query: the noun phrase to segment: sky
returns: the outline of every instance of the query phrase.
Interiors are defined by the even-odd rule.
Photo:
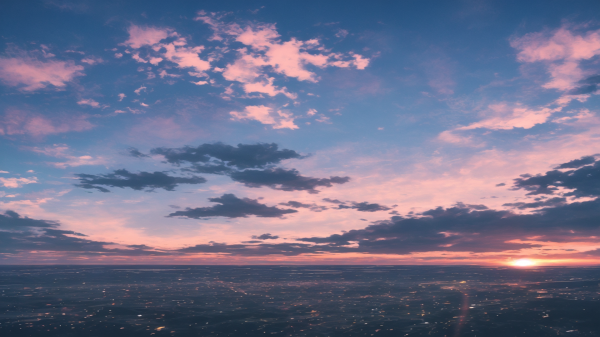
[[[600,257],[600,28],[598,1],[285,1],[44,1],[3,1],[0,8],[0,264],[311,264],[596,265]]]

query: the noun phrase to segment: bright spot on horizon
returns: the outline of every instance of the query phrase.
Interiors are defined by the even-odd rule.
[[[534,261],[530,259],[524,258],[516,260],[515,260],[511,262],[512,267],[513,266],[520,267],[525,267],[534,266],[538,264]]]

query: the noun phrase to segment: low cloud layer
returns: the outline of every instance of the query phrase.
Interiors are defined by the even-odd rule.
[[[166,253],[146,249],[150,247],[140,246],[125,246],[130,249],[109,249],[104,247],[111,242],[94,241],[85,238],[85,235],[73,231],[61,230],[57,228],[61,225],[54,221],[32,219],[27,217],[23,217],[14,211],[7,211],[3,214],[0,214],[0,254],[13,254],[30,251],[46,251],[92,255],[138,256],[141,255],[162,255]]]

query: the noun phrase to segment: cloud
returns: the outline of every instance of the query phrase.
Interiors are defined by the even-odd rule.
[[[210,26],[214,33],[210,40],[217,41],[225,41],[230,39],[245,46],[237,49],[238,57],[233,63],[228,64],[223,72],[223,77],[229,81],[242,82],[245,93],[260,92],[273,96],[277,94],[283,94],[293,99],[294,94],[288,93],[285,87],[279,88],[273,84],[273,77],[268,74],[269,72],[303,81],[316,82],[320,79],[309,67],[325,68],[330,67],[335,67],[363,69],[368,66],[370,59],[354,53],[334,53],[327,50],[317,39],[302,41],[292,37],[289,41],[282,41],[274,24],[250,23],[242,27],[236,23],[229,24],[222,22],[217,14],[201,12],[195,20],[201,21]]]
[[[171,192],[180,184],[198,184],[205,183],[206,179],[197,176],[183,177],[178,177],[170,176],[163,172],[146,172],[132,173],[124,169],[120,169],[108,174],[103,175],[75,174],[79,179],[81,183],[74,185],[86,189],[96,189],[102,192],[111,192],[102,186],[125,188],[131,188],[135,190],[149,189],[146,191],[151,191],[157,188],[161,188]]]
[[[294,124],[294,117],[291,113],[287,113],[280,110],[276,110],[263,105],[258,106],[246,106],[243,112],[231,111],[232,120],[256,120],[263,124],[270,125],[275,129],[282,129],[287,128],[293,130],[298,128],[298,126]]]
[[[516,208],[522,210],[531,208],[550,207],[554,207],[566,204],[567,200],[566,198],[561,198],[557,197],[550,199],[527,203],[526,202],[510,203],[502,204],[505,206]]]
[[[531,33],[519,38],[516,38],[511,41],[511,46],[519,50],[517,58],[520,62],[530,63],[535,62],[542,62],[546,63],[551,80],[543,86],[548,89],[556,89],[564,91],[573,89],[575,84],[583,77],[585,72],[580,68],[580,63],[585,60],[588,60],[600,54],[600,30],[592,31],[580,34],[571,30],[566,26],[552,32]]]
[[[235,181],[242,183],[246,186],[256,188],[265,186],[273,189],[287,191],[306,191],[312,194],[320,193],[316,187],[331,187],[335,184],[343,184],[349,181],[350,177],[345,177],[333,176],[329,178],[319,178],[307,177],[300,175],[298,171],[294,169],[273,168],[261,170],[247,170],[230,173],[230,177]]]
[[[41,148],[35,147],[30,149],[33,151],[44,155],[53,157],[57,158],[68,159],[64,162],[48,162],[47,164],[55,167],[64,169],[68,167],[75,167],[87,165],[103,165],[107,163],[106,159],[99,156],[94,158],[93,156],[85,155],[81,156],[77,156],[70,154],[71,151],[67,145],[63,144],[54,144],[53,146],[49,146]]]
[[[9,188],[19,188],[27,184],[38,183],[38,182],[36,177],[26,178],[4,178],[0,177],[0,182],[4,187]]]
[[[272,255],[295,256],[308,253],[318,253],[319,251],[326,250],[327,246],[321,249],[309,244],[297,243],[260,244],[258,245],[234,244],[227,244],[212,242],[208,244],[202,244],[177,250],[182,253],[225,253],[229,255],[244,256],[263,256]]]
[[[119,95],[118,93],[119,101],[119,102],[123,100],[126,96],[124,93],[120,93]]]
[[[0,58],[0,78],[5,84],[18,87],[22,90],[27,91],[32,91],[44,88],[50,85],[58,89],[62,89],[77,76],[83,76],[83,66],[77,65],[70,61],[46,60],[42,61],[26,56],[11,58]]]
[[[141,57],[139,52],[132,53],[132,58],[138,62],[156,65],[165,60],[175,63],[179,69],[191,69],[189,75],[199,77],[206,76],[205,72],[211,68],[210,62],[201,59],[198,55],[204,50],[204,46],[189,47],[186,39],[180,36],[174,30],[167,28],[146,27],[131,25],[128,30],[129,38],[124,44],[138,50],[143,47],[152,47],[146,51],[148,60]],[[159,43],[168,38],[174,38],[174,41],[166,43]],[[162,79],[166,75],[161,75]],[[170,75],[174,77],[180,75]]]
[[[104,60],[102,58],[98,57],[93,57],[89,56],[82,59],[81,62],[84,63],[91,65],[99,64],[104,62]]]
[[[20,110],[9,109],[0,120],[0,135],[29,135],[37,137],[69,132],[79,132],[91,129],[95,126],[87,120],[87,116],[82,115],[76,116],[67,116],[51,119],[40,114],[31,113]]]
[[[344,204],[340,204],[338,205],[338,209],[354,209],[361,212],[369,212],[384,211],[391,210],[391,208],[386,206],[375,203],[361,202],[351,202],[351,205]]]
[[[277,144],[273,143],[246,144],[240,144],[236,147],[220,143],[204,144],[197,147],[169,148],[154,148],[149,152],[154,155],[162,155],[167,162],[178,166],[188,163],[192,165],[180,169],[185,172],[191,172],[217,174],[224,174],[230,176],[232,180],[242,183],[249,187],[268,187],[279,190],[288,191],[307,191],[311,193],[318,193],[317,187],[330,187],[334,184],[342,184],[350,181],[349,177],[316,178],[302,176],[296,169],[287,169],[268,167],[287,159],[299,159],[304,158],[295,151],[286,149],[279,150]]]
[[[133,49],[138,49],[144,46],[150,46],[154,45],[158,43],[162,40],[167,38],[173,35],[173,30],[168,28],[158,28],[145,26],[141,26],[131,25],[128,29],[129,39],[123,43]]]
[[[254,235],[253,234],[252,239],[259,240],[265,240],[272,239],[272,240],[280,238],[278,237],[280,236],[276,236],[269,234],[271,233],[266,233],[258,236]]]
[[[72,231],[56,229],[60,226],[58,222],[45,220],[38,220],[20,216],[18,213],[8,210],[4,214],[0,214],[0,254],[15,254],[30,251],[44,252],[49,251],[69,253],[73,253],[79,256],[83,253],[88,254],[116,255],[121,256],[152,255],[163,255],[160,251],[151,250],[145,246],[125,246],[130,249],[108,249],[103,246],[113,243],[85,239],[83,234]]]
[[[296,201],[289,201],[285,203],[280,203],[280,205],[286,206],[294,208],[306,208],[314,212],[321,212],[325,210],[330,209],[328,207],[316,205],[317,204],[307,204]]]
[[[569,93],[571,95],[583,95],[592,94],[599,90],[598,84],[600,84],[600,75],[595,75],[587,78],[578,82],[581,86],[572,89]]]
[[[78,101],[77,104],[82,105],[87,105],[92,107],[93,108],[99,108],[103,106],[100,106],[100,103],[92,99],[82,99]]]
[[[240,169],[253,168],[260,168],[266,165],[279,163],[283,160],[290,159],[299,159],[303,157],[295,151],[287,149],[279,150],[278,145],[274,143],[242,144],[238,144],[236,147],[218,142],[216,143],[208,143],[193,147],[188,146],[180,148],[155,148],[150,151],[151,154],[162,155],[170,163],[178,165],[185,162],[190,163],[209,163],[215,159],[219,162],[222,162],[229,166]]]
[[[596,160],[594,156],[584,156],[584,157],[567,162],[555,167],[555,169],[563,169],[574,168],[578,168],[585,165],[593,164]]]
[[[576,198],[585,197],[600,197],[600,161],[595,160],[590,163],[589,157],[584,157],[577,162],[573,161],[560,165],[564,167],[575,166],[580,168],[575,170],[563,171],[555,170],[533,176],[526,174],[515,180],[513,189],[522,189],[529,191],[528,195],[538,195],[543,194],[550,195],[559,193],[565,196],[572,196]],[[563,193],[559,189],[566,189],[571,191]],[[582,162],[593,164],[580,167],[582,165]]]
[[[146,91],[147,88],[145,86],[141,86],[137,89],[133,91],[138,95],[140,95],[141,90],[142,91]]]
[[[225,194],[220,197],[214,198],[209,198],[209,201],[219,204],[209,207],[191,208],[187,208],[183,211],[179,211],[169,214],[169,217],[175,217],[177,216],[197,219],[213,217],[241,218],[245,218],[251,215],[259,217],[276,217],[280,218],[287,214],[296,213],[296,210],[288,209],[280,209],[275,206],[269,206],[260,203],[256,200],[247,198],[238,198],[233,194]]]
[[[520,128],[529,129],[535,126],[535,125],[545,123],[554,112],[560,111],[562,107],[552,109],[547,107],[544,107],[533,109],[517,104],[513,106],[505,103],[489,104],[487,112],[491,116],[481,121],[473,123],[467,126],[458,128],[455,130],[470,130],[480,128],[484,128],[494,130],[504,130],[516,128]]]
[[[137,149],[135,148],[128,148],[127,151],[128,155],[138,158],[149,157],[151,157],[147,155],[142,153]]]

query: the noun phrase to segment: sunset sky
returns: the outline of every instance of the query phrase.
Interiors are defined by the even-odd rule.
[[[557,265],[597,265],[600,255],[600,1],[68,1],[3,1],[0,5],[0,264],[461,264],[506,265],[525,263]]]

